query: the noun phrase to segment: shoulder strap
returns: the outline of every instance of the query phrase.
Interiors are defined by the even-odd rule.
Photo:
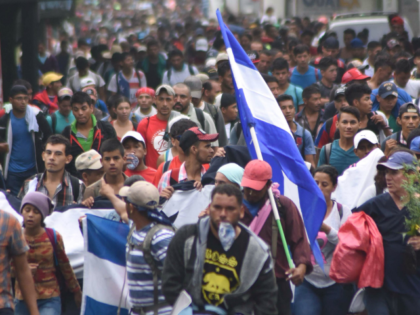
[[[167,77],[168,81],[170,81],[172,70],[171,72],[172,68],[173,67],[169,67],[168,71],[167,72]]]
[[[339,213],[340,221],[342,220],[343,216],[343,208],[342,204],[341,204],[337,202],[336,201],[337,205],[337,208]]]
[[[319,71],[316,67],[315,69],[315,75],[317,82],[319,79],[319,72],[317,71]]]
[[[178,168],[179,169],[174,169],[171,171],[170,182],[170,186],[172,186],[178,183],[178,181],[180,169]]]
[[[198,108],[194,108],[196,113],[197,118],[200,124],[201,124],[201,127],[204,131],[205,129],[205,119],[204,114],[202,110]]]
[[[72,188],[73,196],[73,200],[77,203],[80,191],[79,179],[75,177],[70,175],[71,184]]]
[[[218,113],[216,107],[212,104],[208,104],[207,108],[208,108],[213,119],[215,123],[216,124],[218,116]]]
[[[326,164],[329,164],[330,160],[331,153],[332,143],[329,143],[325,145],[325,151],[324,149],[325,157]]]
[[[194,71],[191,65],[189,64],[188,63],[188,68],[190,75],[195,75]]]
[[[45,230],[49,239],[50,243],[51,242],[53,249],[54,262],[55,266],[58,266],[58,261],[56,253],[57,251],[57,239],[55,230],[50,228],[45,228]]]
[[[56,132],[57,118],[55,112],[50,115],[52,124],[52,131],[54,135]]]
[[[163,166],[162,173],[163,174],[168,171],[171,161],[171,160],[167,161],[166,161]]]
[[[236,135],[236,136],[239,141],[239,138],[241,134],[242,130],[241,122],[240,120],[237,124]]]

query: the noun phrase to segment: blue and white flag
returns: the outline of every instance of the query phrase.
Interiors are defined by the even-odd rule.
[[[257,159],[256,150],[251,138],[249,127],[254,126],[263,159],[271,165],[273,172],[273,181],[279,183],[281,193],[291,199],[301,212],[313,253],[319,265],[323,268],[323,259],[318,245],[315,240],[325,215],[326,209],[326,203],[322,193],[309,172],[302,158],[286,120],[275,98],[262,77],[234,36],[224,23],[219,10],[217,10],[217,16],[229,58],[240,118],[245,138],[251,157]]]
[[[90,315],[113,315],[117,314],[118,307],[121,303],[121,315],[127,315],[130,308],[128,302],[128,290],[125,284],[126,274],[126,241],[129,230],[128,225],[88,214],[84,227],[85,249],[83,298],[82,310],[81,314]]]

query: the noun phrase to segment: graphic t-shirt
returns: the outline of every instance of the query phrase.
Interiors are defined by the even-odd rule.
[[[147,154],[145,158],[145,164],[149,167],[156,168],[157,162],[159,155],[165,152],[169,147],[169,143],[163,139],[167,125],[167,121],[160,120],[156,115],[149,118],[144,119],[138,124],[137,131],[142,135],[146,142]]]
[[[154,177],[155,179],[156,169],[149,167],[146,168],[146,169],[139,171],[132,170],[128,169],[124,172],[128,177],[130,177],[134,175],[138,175],[142,176],[145,180],[146,181],[150,183],[153,183]]]
[[[223,307],[224,295],[235,291],[240,286],[240,273],[244,256],[249,240],[249,234],[242,230],[228,251],[224,250],[219,240],[209,230],[207,241],[207,246],[203,270],[202,293],[204,301],[209,304],[216,306]]]

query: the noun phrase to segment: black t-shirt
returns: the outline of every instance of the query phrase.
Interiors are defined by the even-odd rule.
[[[326,98],[330,99],[331,95],[331,91],[337,86],[334,84],[330,87],[325,86],[322,82],[323,81],[319,81],[316,83],[319,88],[321,92],[321,96],[322,98]]]
[[[249,234],[243,230],[235,240],[230,249],[226,252],[223,248],[220,242],[213,234],[210,229],[208,235],[207,242],[207,246],[203,271],[202,293],[204,301],[208,304],[216,306],[223,307],[224,295],[232,292],[238,288],[240,284],[240,273],[245,253],[249,240]]]
[[[150,62],[149,65],[149,69],[147,73],[146,74],[147,83],[148,87],[155,89],[161,84],[161,79],[158,74],[158,63],[154,64]]]

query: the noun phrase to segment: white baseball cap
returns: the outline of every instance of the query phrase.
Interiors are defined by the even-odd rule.
[[[81,79],[80,82],[81,89],[82,89],[88,86],[94,86],[94,87],[96,86],[95,82],[92,78],[88,77]]]
[[[146,146],[145,141],[143,137],[139,132],[135,131],[127,131],[129,132],[125,133],[121,139],[121,143],[123,144],[124,140],[126,140],[128,138],[133,138],[138,141],[143,143],[143,144],[146,149]]]
[[[195,49],[197,51],[205,51],[205,53],[208,49],[208,43],[207,39],[203,38],[199,38],[196,42]]]
[[[360,142],[360,141],[365,140],[366,140],[373,144],[379,144],[376,134],[369,130],[362,130],[355,135],[354,140],[354,148],[356,148],[357,149]]]

